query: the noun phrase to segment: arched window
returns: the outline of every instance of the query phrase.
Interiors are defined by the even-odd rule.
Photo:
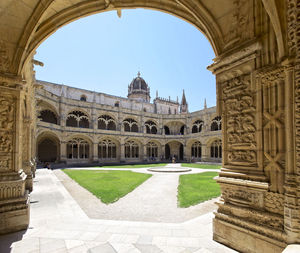
[[[191,149],[191,156],[195,158],[201,158],[202,156],[202,147],[201,142],[200,142],[196,141],[198,142],[193,143]]]
[[[221,140],[218,140],[214,141],[211,145],[210,152],[211,150],[210,155],[211,153],[211,158],[222,158],[222,145]]]
[[[194,122],[192,126],[192,133],[200,133],[202,130],[204,123],[202,120],[198,120]]]
[[[153,159],[158,157],[158,146],[157,144],[153,142],[149,142],[149,144],[148,142],[146,146],[147,150],[147,156],[148,158],[153,160]]]
[[[85,95],[81,95],[80,100],[81,101],[87,101],[87,97]]]
[[[117,107],[119,107],[119,102],[117,102],[119,101],[115,102],[114,106]]]
[[[146,129],[146,133],[149,134],[157,134],[157,128],[156,124],[152,121],[147,121],[145,124]]]
[[[116,124],[115,120],[111,117],[107,115],[103,115],[98,118],[98,129],[111,130],[116,130]]]
[[[40,116],[38,118],[42,119],[41,120],[41,121],[50,123],[54,124],[58,124],[58,120],[56,114],[52,111],[47,109],[45,110],[44,110],[40,112]]]
[[[132,141],[127,141],[125,144],[125,158],[139,158],[139,146],[136,142]]]
[[[67,143],[67,158],[70,159],[88,159],[89,157],[89,145],[87,141],[81,138],[74,138]]]
[[[38,143],[37,153],[38,155],[38,160],[41,162],[55,162],[58,158],[58,143],[53,140],[49,138],[46,138],[44,139]]]
[[[183,125],[180,129],[180,135],[184,135],[185,133],[185,126]]]
[[[74,111],[70,113],[69,113],[67,117],[66,126],[75,127],[85,128],[89,128],[89,120],[88,116],[84,113],[80,111]]]
[[[221,125],[221,118],[222,117],[218,116],[216,117],[212,120],[211,127],[211,131],[216,131],[221,130],[222,126]]]
[[[98,145],[98,158],[101,159],[115,159],[117,156],[117,148],[116,143],[113,142],[113,141],[105,139],[106,140],[102,140]]]
[[[138,132],[138,125],[136,121],[132,119],[125,119],[123,122],[124,127],[124,131],[129,132]]]

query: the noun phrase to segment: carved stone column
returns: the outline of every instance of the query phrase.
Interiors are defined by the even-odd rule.
[[[66,162],[67,160],[67,142],[63,140],[61,140],[60,145],[60,159],[58,159],[62,162]]]
[[[125,145],[124,140],[121,140],[120,145],[120,162],[125,162]]]
[[[24,105],[24,92],[23,87],[24,83],[18,78],[13,78],[10,76],[0,76],[0,234],[7,233],[19,230],[26,229],[29,223],[29,202],[28,192],[25,188],[26,175],[22,168],[22,157],[23,125],[22,127],[23,122],[21,113]]]
[[[94,162],[98,162],[98,143],[92,143],[92,149],[93,147],[92,154],[92,161]]]

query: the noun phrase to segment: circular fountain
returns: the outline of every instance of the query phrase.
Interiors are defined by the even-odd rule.
[[[154,167],[147,169],[148,171],[155,172],[174,173],[187,172],[188,172],[192,170],[191,168],[183,167],[180,166],[180,164],[168,164],[167,166],[161,167]]]

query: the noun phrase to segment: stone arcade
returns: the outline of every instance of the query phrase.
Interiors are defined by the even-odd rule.
[[[36,82],[41,88],[36,90],[36,100],[38,116],[36,139],[37,162],[92,163],[148,162],[159,161],[170,161],[174,155],[177,161],[194,161],[221,162],[222,149],[221,144],[221,118],[217,116],[215,107],[208,108],[188,114],[188,107],[184,92],[180,104],[176,101],[161,98],[157,96],[151,104],[148,83],[139,75],[133,79],[128,90],[128,99],[124,98],[41,81]]]
[[[300,242],[299,184],[300,180],[300,170],[299,155],[300,149],[299,100],[300,78],[300,0],[223,0],[218,1],[204,0],[200,1],[192,0],[139,0],[72,0],[68,1],[58,0],[8,0],[0,2],[0,168],[0,222],[1,234],[27,228],[29,213],[29,201],[28,192],[32,187],[32,179],[35,161],[35,102],[34,95],[36,87],[32,67],[35,49],[49,36],[61,26],[86,15],[115,9],[120,17],[122,9],[131,8],[147,8],[163,11],[174,15],[192,24],[205,34],[216,54],[215,62],[208,68],[216,75],[217,89],[217,112],[222,117],[223,129],[223,168],[218,178],[222,191],[222,195],[214,221],[214,239],[242,252],[281,252],[287,245]]]

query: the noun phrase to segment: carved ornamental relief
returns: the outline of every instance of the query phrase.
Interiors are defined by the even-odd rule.
[[[283,187],[284,183],[285,165],[285,135],[284,114],[285,110],[284,91],[284,80],[285,76],[282,68],[277,69],[262,73],[261,77],[261,81],[263,101],[263,146],[264,162],[263,160],[264,171],[269,180],[271,192],[283,193],[284,191]]]
[[[15,101],[12,96],[3,97],[5,96],[0,96],[0,171],[6,171],[11,170],[12,164],[13,140],[13,136],[14,126],[13,126],[15,114]]]
[[[5,72],[9,70],[10,65],[10,61],[8,55],[8,50],[5,44],[1,39],[0,41],[0,71]]]
[[[250,90],[251,81],[250,79],[250,75],[243,75],[232,79],[221,84],[222,90],[223,91],[222,98],[224,102],[222,119],[223,117],[226,125],[225,132],[225,143],[227,143],[227,147],[223,148],[227,151],[225,155],[225,164],[248,166],[256,166],[257,161],[256,148],[257,150],[256,139],[255,112],[256,112],[254,97]]]

